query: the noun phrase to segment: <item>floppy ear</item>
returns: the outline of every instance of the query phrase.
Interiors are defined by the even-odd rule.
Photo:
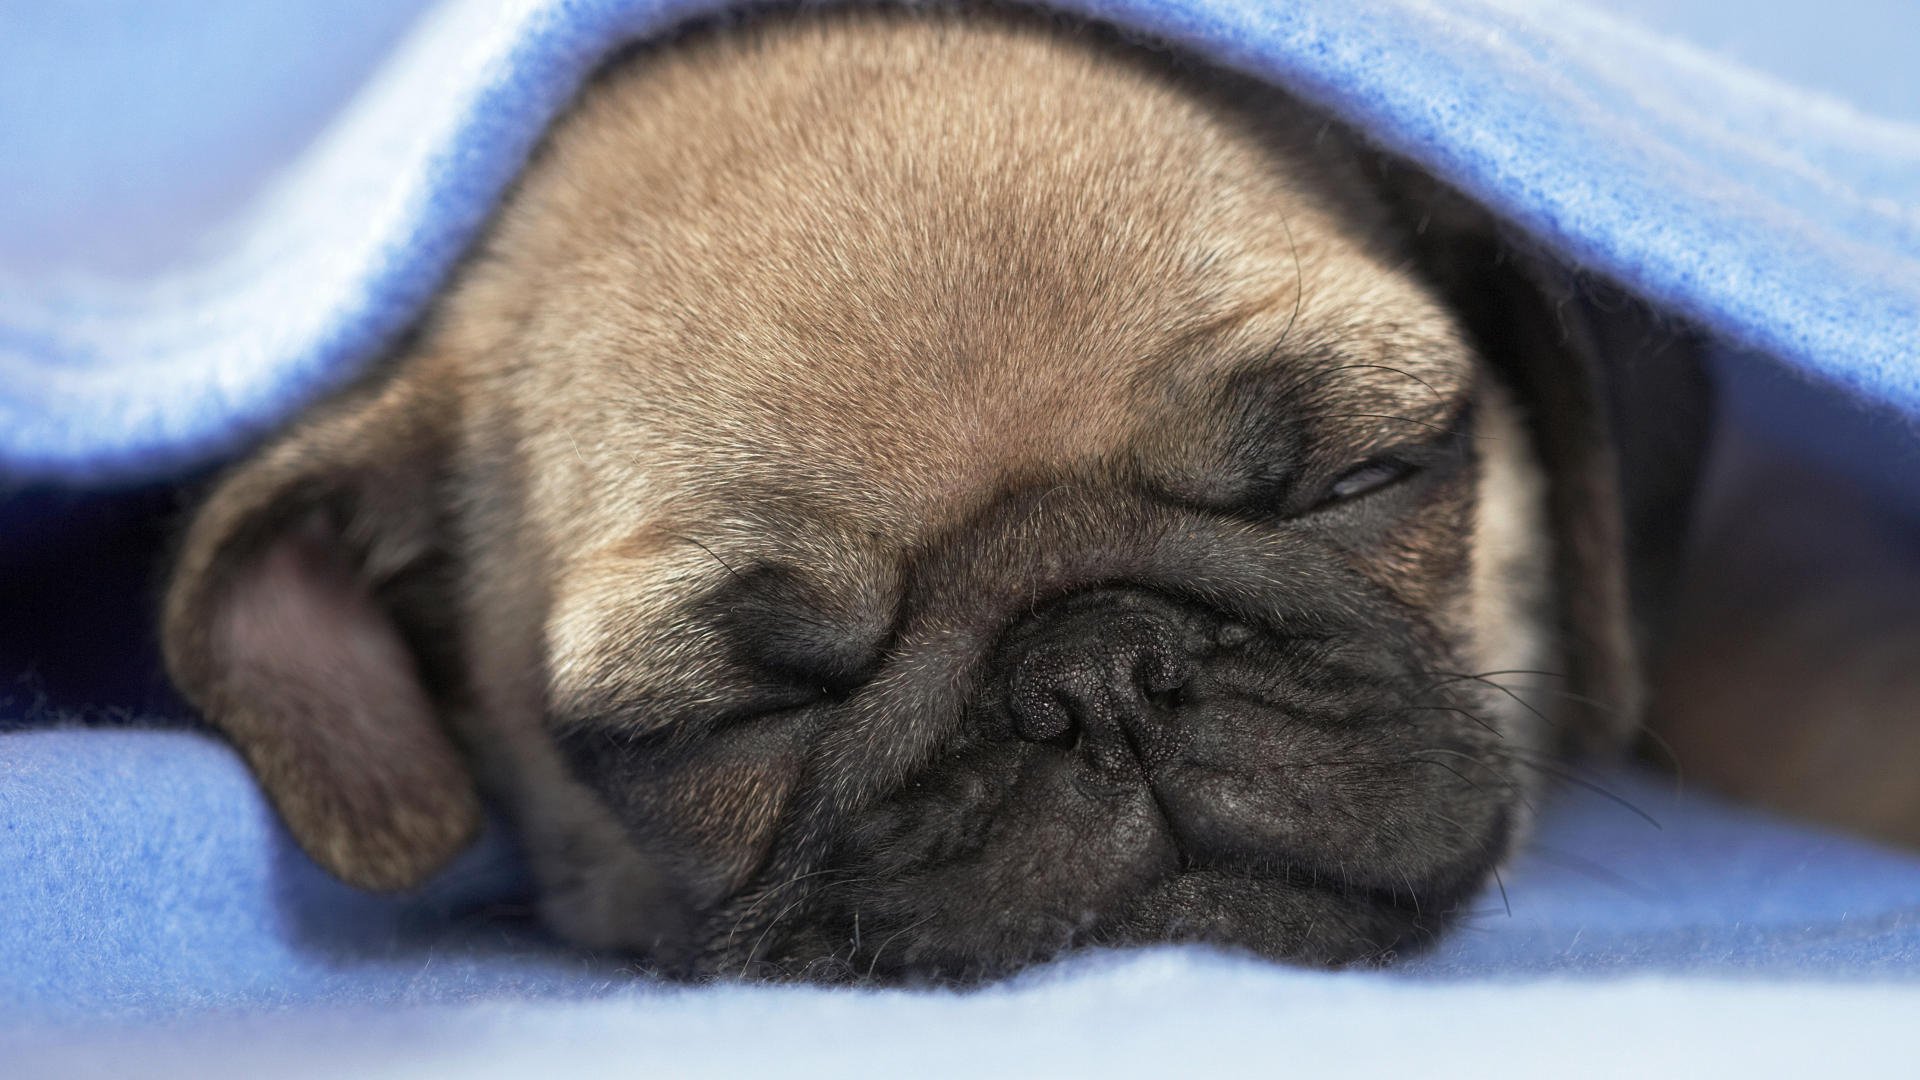
[[[1475,345],[1523,405],[1537,457],[1546,471],[1555,578],[1569,695],[1565,714],[1575,719],[1573,743],[1582,750],[1617,745],[1637,731],[1644,705],[1643,669],[1666,624],[1677,587],[1691,509],[1708,439],[1711,396],[1697,336],[1620,291],[1576,274],[1508,239],[1483,210],[1407,166],[1382,163],[1390,204],[1414,246],[1417,260],[1459,313]]]
[[[470,840],[480,822],[479,802],[467,767],[440,719],[439,685],[452,651],[426,611],[447,566],[439,547],[439,478],[446,464],[445,417],[404,379],[336,402],[275,442],[221,482],[190,527],[164,603],[163,648],[172,680],[244,756],[298,842],[315,861],[350,884],[377,889],[410,888],[441,866]]]

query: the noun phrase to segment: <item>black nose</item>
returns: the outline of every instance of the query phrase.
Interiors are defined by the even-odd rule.
[[[1117,590],[1069,602],[1016,630],[1005,650],[1008,708],[1016,734],[1031,741],[1059,741],[1074,735],[1097,751],[1131,749],[1137,755],[1145,729],[1177,707],[1178,692],[1194,674],[1194,629],[1189,618],[1171,604]]]

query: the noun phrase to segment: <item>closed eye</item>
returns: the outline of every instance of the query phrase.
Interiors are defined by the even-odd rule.
[[[1354,500],[1390,487],[1418,472],[1418,467],[1398,457],[1383,456],[1366,461],[1346,471],[1332,481],[1313,508],[1319,509]]]
[[[758,676],[770,711],[846,696],[874,675],[891,634],[891,626],[824,599],[821,593],[793,567],[762,562],[735,575],[701,602],[706,615],[733,644],[742,669]]]

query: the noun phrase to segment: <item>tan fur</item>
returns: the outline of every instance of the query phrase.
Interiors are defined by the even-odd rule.
[[[1527,721],[1532,712],[1554,712],[1553,678],[1565,668],[1558,644],[1540,616],[1556,609],[1548,587],[1551,547],[1539,543],[1547,480],[1532,457],[1502,450],[1484,455],[1475,523],[1474,568],[1464,621],[1476,641],[1476,671],[1513,673],[1499,680],[1514,696],[1499,695],[1492,708],[1502,719],[1506,738],[1522,749],[1546,750],[1549,733]],[[1495,385],[1483,391],[1488,405],[1478,430],[1483,439],[1518,445],[1527,437],[1507,393]]]
[[[1212,111],[1161,75],[1010,26],[879,18],[703,42],[618,71],[598,84],[530,170],[494,237],[439,321],[474,396],[477,431],[516,442],[539,486],[526,509],[542,550],[564,553],[549,626],[554,670],[592,677],[606,648],[635,652],[633,633],[660,618],[652,603],[725,572],[707,552],[671,538],[692,533],[723,559],[745,559],[797,538],[831,549],[790,553],[867,589],[850,604],[886,605],[886,563],[1015,481],[1111,456],[1142,432],[1172,431],[1154,374],[1169,366],[1198,386],[1272,345],[1291,321],[1295,340],[1336,342],[1351,357],[1381,356],[1446,391],[1465,373],[1435,360],[1461,352],[1446,315],[1332,211],[1350,201],[1337,188],[1362,184],[1336,146],[1314,154],[1312,129],[1289,115],[1258,133]],[[803,492],[807,506],[777,506],[835,534],[800,538],[758,519],[739,487],[743,475],[768,494]],[[1390,376],[1378,380],[1378,412],[1438,419],[1429,391]],[[1405,430],[1362,418],[1389,438]],[[1062,280],[1061,266],[1099,269]]]

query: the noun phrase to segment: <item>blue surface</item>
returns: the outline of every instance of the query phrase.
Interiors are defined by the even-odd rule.
[[[92,1077],[404,1077],[1056,1077],[1141,1078],[1290,1075],[1555,1078],[1607,1077],[1905,1076],[1911,1073],[1910,1033],[1920,990],[1879,985],[1796,985],[1685,978],[1561,981],[1515,986],[1481,982],[1440,987],[1292,973],[1223,958],[1148,953],[1107,965],[1096,974],[1073,969],[972,995],[846,995],[743,989],[717,1009],[712,995],[639,992],[586,1003],[486,1002],[395,1011],[361,1006],[98,1033],[83,1041],[36,1038],[5,1048],[20,1075]]]
[[[1549,804],[1537,838],[1449,939],[1387,973],[1310,974],[1197,948],[1088,955],[1042,969],[982,996],[735,987],[669,988],[547,940],[523,922],[515,858],[495,835],[415,897],[377,898],[340,887],[297,856],[235,756],[212,739],[184,732],[49,730],[7,736],[0,764],[0,864],[21,871],[0,876],[0,998],[9,1001],[0,1040],[53,1063],[144,1062],[157,1044],[182,1075],[204,1075],[228,1054],[243,1076],[274,1046],[338,1055],[344,1029],[355,1060],[537,1066],[544,1056],[606,1068],[618,1048],[695,1073],[721,1073],[747,1059],[835,1074],[834,1062],[911,1062],[931,1041],[957,1054],[981,1038],[1042,1054],[1027,1071],[1130,1076],[1184,1061],[1246,1062],[1304,1011],[1323,1018],[1287,1053],[1339,1057],[1326,1031],[1381,1028],[1343,1051],[1371,1055],[1415,1046],[1391,1016],[1450,1014],[1468,1037],[1512,1039],[1512,1013],[1560,1000],[1541,1020],[1588,1030],[1611,1017],[1686,1008],[1700,1018],[1696,1040],[1790,1003],[1843,1030],[1904,1031],[1920,998],[1920,860],[1781,822],[1677,790],[1671,780],[1624,772],[1599,781],[1658,822],[1658,827],[1609,799],[1574,790]],[[1673,1030],[1643,1052],[1674,1055],[1694,1044]],[[935,1071],[958,1074],[981,1059],[958,1055]],[[1828,989],[1786,995],[1811,975]],[[1214,1041],[1189,1049],[1179,1040],[1212,1030]],[[1142,1059],[1144,1031],[1167,1039]]]
[[[1624,1047],[1732,1075],[1821,1045],[1823,1065],[1873,1065],[1920,1001],[1920,860],[1817,834],[1625,775],[1606,781],[1663,821],[1657,831],[1603,799],[1564,799],[1498,897],[1438,951],[1386,975],[1316,976],[1192,949],[1084,958],[976,997],[657,987],[547,941],[525,923],[515,860],[496,838],[416,898],[371,898],[330,883],[293,850],[230,753],[201,734],[137,728],[186,721],[160,682],[146,628],[161,544],[178,499],[162,482],[211,464],[378,352],[429,297],[555,108],[609,49],[711,6],[710,0],[455,0],[428,7],[394,0],[74,0],[0,6],[0,452],[0,476],[37,485],[0,498],[0,679],[0,750],[0,1055],[55,1074],[130,1063],[150,1072],[251,1075],[352,1050],[365,1067],[651,1064],[673,1074],[717,1073],[753,1061],[824,1073],[854,1063],[1165,1075],[1171,1066],[1435,1061],[1524,1073],[1618,1063]],[[1057,0],[1171,38],[1295,89],[1461,184],[1565,255],[1719,331],[1739,410],[1869,481],[1891,504],[1920,509],[1914,418],[1920,406],[1920,103],[1911,56],[1920,39],[1920,7],[1903,1],[1618,4],[1635,22],[1565,1]]]

